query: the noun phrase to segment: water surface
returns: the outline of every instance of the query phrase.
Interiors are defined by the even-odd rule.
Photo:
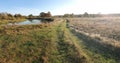
[[[42,23],[41,20],[35,19],[31,19],[33,20],[26,20],[22,22],[9,23],[7,24],[10,25],[28,25],[37,24],[41,24]]]

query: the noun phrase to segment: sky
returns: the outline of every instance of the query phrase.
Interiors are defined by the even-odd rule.
[[[93,14],[99,13],[103,14],[116,13],[120,13],[120,0],[0,0],[0,12],[4,12],[13,13],[11,14],[19,13],[25,15],[33,14],[34,15],[39,15],[41,11],[42,12],[46,12],[50,11],[52,15],[62,15],[67,13],[82,14],[85,12],[87,12]]]

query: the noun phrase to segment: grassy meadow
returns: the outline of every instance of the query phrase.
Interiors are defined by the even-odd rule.
[[[112,43],[111,42],[107,42],[107,43],[99,37],[93,37],[90,35],[88,34],[92,31],[94,32],[92,33],[96,33],[96,31],[94,31],[92,29],[86,28],[88,27],[92,28],[92,26],[97,29],[97,26],[92,25],[94,24],[99,21],[95,21],[95,23],[94,22],[93,20],[100,20],[96,18],[68,18],[70,22],[71,23],[66,22],[66,19],[60,18],[56,18],[54,21],[54,22],[39,24],[40,25],[25,25],[19,26],[21,25],[17,25],[7,26],[9,25],[4,26],[0,26],[0,63],[118,63],[119,61],[119,56],[117,56],[117,53],[120,51],[116,51],[120,48],[116,48],[112,45],[109,45]],[[103,32],[102,31],[106,29],[100,29],[102,30],[97,33]],[[109,38],[108,35],[102,36],[105,37]],[[79,30],[81,31],[83,32],[79,32]],[[104,24],[104,27],[106,28]],[[114,40],[118,41],[115,39],[114,39]],[[112,49],[113,47],[114,49],[114,50]],[[102,19],[104,20],[103,17]],[[117,22],[116,20],[115,22]],[[88,25],[89,23],[89,27]],[[106,31],[108,31],[107,29]],[[103,33],[105,33],[104,31]],[[87,32],[87,36],[86,34]],[[114,52],[115,51],[117,52]]]
[[[119,48],[120,50],[120,42],[119,44],[120,40],[119,41],[120,34],[119,36],[120,32],[120,27],[119,29],[120,25],[119,26],[120,22],[120,17],[97,17],[95,18],[71,18],[69,19],[70,23],[70,25],[69,25],[72,30],[73,28],[73,33],[77,33],[75,35],[79,37],[80,40],[81,38],[84,42],[84,45],[86,45],[87,50],[92,51],[93,54],[94,52],[93,56],[93,58],[95,54],[100,54],[101,55],[102,55],[104,59],[105,57],[105,60],[112,59],[109,61],[116,61],[114,62],[107,62],[110,63],[118,63],[120,59],[119,59],[120,57],[119,52],[120,54]],[[102,63],[108,63],[106,62],[102,60],[100,61],[102,61],[104,62],[99,62]],[[96,58],[100,58],[99,55],[96,57],[95,55],[95,59]]]
[[[1,32],[0,37],[0,62],[3,63],[73,63],[86,62],[84,58],[77,49],[75,45],[69,40],[70,37],[66,35],[68,30],[66,28],[65,20],[63,20],[59,19],[58,21],[46,24],[34,25],[15,26],[1,26],[0,31]]]
[[[120,25],[119,26],[120,22],[120,17],[100,17],[96,18],[76,18],[70,19],[71,26],[74,26],[72,27],[78,30],[82,33],[92,37],[94,38],[98,38],[100,40],[106,41],[104,42],[110,44],[114,46],[120,47],[120,42],[119,44],[120,38],[120,27],[119,29]]]

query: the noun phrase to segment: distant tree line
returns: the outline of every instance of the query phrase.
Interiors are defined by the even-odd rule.
[[[48,13],[42,12],[37,16],[31,15],[33,14],[28,15],[28,18],[39,18],[48,17],[52,17],[51,12],[46,12]]]
[[[63,18],[64,17],[74,17],[74,16],[73,12],[72,14],[64,14]]]
[[[98,14],[90,14],[86,12],[83,14],[78,14],[78,15],[71,13],[72,14],[67,14],[54,16],[55,17],[62,17],[60,18],[66,17],[64,18],[68,17],[67,18],[80,17],[100,17],[104,15]]]
[[[9,13],[0,13],[0,20],[8,20],[21,19],[25,18],[27,17],[20,15],[22,14],[17,14],[13,15]]]

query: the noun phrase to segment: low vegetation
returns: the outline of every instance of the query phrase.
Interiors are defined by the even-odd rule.
[[[70,23],[70,25],[69,25],[71,29],[75,30],[71,32],[76,33],[75,35],[79,37],[79,39],[82,39],[83,40],[83,44],[86,45],[85,49],[88,50],[87,52],[89,55],[89,51],[92,51],[92,53],[90,53],[90,54],[95,53],[92,55],[91,56],[98,54],[98,57],[103,59],[100,61],[104,61],[99,63],[108,63],[105,61],[109,59],[109,60],[113,62],[107,62],[110,63],[118,63],[120,59],[119,59],[120,57],[119,52],[120,54],[119,48],[120,50],[119,43],[119,30],[120,32],[119,27],[119,17],[99,17],[97,18],[73,18],[69,19]],[[99,54],[103,56],[104,57],[100,57]],[[99,58],[95,59],[95,62],[97,59]]]
[[[84,33],[85,33],[90,36],[99,37],[99,39],[103,39],[105,41],[109,41],[109,44],[110,42],[113,46],[115,42],[117,44],[114,46],[118,46],[119,48],[119,44],[120,38],[119,39],[120,35],[119,32],[120,32],[119,28],[120,24],[119,26],[120,22],[119,23],[120,18],[118,17],[110,17],[112,18],[108,17],[102,17],[100,18],[80,18],[76,19],[78,18],[74,19],[75,18],[71,19],[70,20],[71,26],[73,26],[73,28],[74,28]]]
[[[0,37],[0,62],[3,63],[79,63],[83,62],[83,63],[87,62],[86,58],[80,52],[77,48],[75,44],[70,40],[69,39],[73,37],[69,37],[69,34],[67,28],[66,30],[66,25],[64,20],[58,19],[58,21],[49,23],[47,24],[33,25],[13,26],[1,26],[0,31],[1,32]]]
[[[17,14],[13,15],[9,13],[0,13],[0,25],[3,24],[11,23],[16,22],[24,21],[26,18],[27,17],[20,15],[22,14]]]
[[[98,35],[96,38],[89,35],[89,30],[92,30],[85,27],[88,26],[88,25],[85,24],[88,23],[90,19],[93,20],[93,18],[83,18],[79,19],[75,18],[70,19],[70,18],[66,20],[67,19],[56,18],[53,22],[40,24],[38,25],[21,25],[23,26],[18,25],[14,25],[10,26],[6,25],[7,26],[0,26],[0,62],[3,63],[118,63],[120,59],[119,52],[119,47],[114,47],[113,45],[107,44],[101,39],[100,39]],[[93,22],[90,22],[89,25],[89,27],[91,27],[90,24]],[[106,37],[108,38],[110,37],[104,36],[102,37]],[[97,22],[99,21],[94,21]],[[94,33],[96,32],[91,32]],[[109,43],[111,42],[106,42]],[[95,17],[94,19],[96,19]],[[97,20],[99,20],[98,18]],[[81,25],[83,26],[80,26]],[[95,27],[94,28],[95,30]],[[80,30],[81,29],[83,30]],[[86,30],[88,31],[85,31]]]

